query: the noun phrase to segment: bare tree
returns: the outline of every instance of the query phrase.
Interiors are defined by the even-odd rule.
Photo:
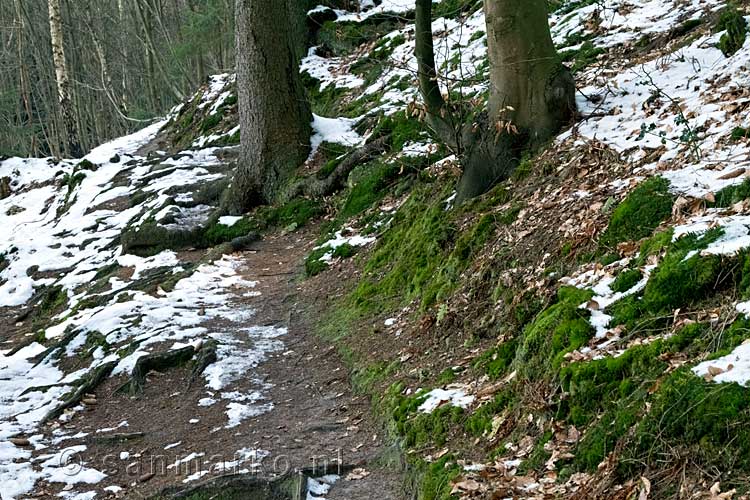
[[[66,152],[73,157],[82,157],[83,153],[78,136],[78,129],[73,105],[69,71],[65,53],[64,37],[61,16],[60,0],[48,0],[50,34],[54,67],[56,78],[59,108],[62,119],[66,137],[65,146]]]

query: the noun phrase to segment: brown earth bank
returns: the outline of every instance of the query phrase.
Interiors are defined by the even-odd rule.
[[[250,251],[238,254],[243,261],[239,271],[243,279],[257,282],[252,294],[233,293],[234,307],[254,311],[246,326],[285,326],[289,332],[281,338],[284,348],[272,353],[232,389],[250,393],[262,387],[261,408],[272,401],[273,408],[228,429],[224,404],[201,406],[198,402],[208,395],[202,379],[191,381],[191,369],[185,366],[149,372],[142,393],[132,396],[120,389],[127,379],[112,376],[87,397],[88,403],[84,412],[71,412],[68,422],[55,422],[43,429],[46,435],[61,427],[67,436],[82,435],[69,440],[68,457],[72,463],[106,472],[107,479],[87,489],[98,492],[97,498],[150,498],[168,491],[164,497],[225,475],[238,473],[267,480],[306,468],[342,476],[324,498],[335,499],[403,498],[400,458],[397,450],[387,447],[385,436],[373,417],[368,399],[353,392],[349,382],[349,374],[334,346],[316,335],[313,328],[316,315],[330,298],[331,287],[320,279],[315,286],[301,285],[301,266],[304,256],[314,247],[315,227],[300,231],[268,235]],[[59,482],[37,484],[35,498],[52,498],[64,491]],[[213,333],[228,327],[219,319],[201,325]],[[75,445],[85,444],[85,451],[76,452]],[[248,498],[242,494],[226,498]]]

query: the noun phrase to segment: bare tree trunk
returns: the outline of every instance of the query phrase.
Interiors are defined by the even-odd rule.
[[[144,35],[147,53],[149,58],[149,63],[152,68],[156,65],[167,84],[167,87],[176,99],[180,101],[184,99],[184,95],[177,86],[173,82],[165,67],[163,62],[159,56],[153,38],[153,25],[147,17],[143,9],[142,0],[135,1],[137,11],[144,29]]]
[[[490,64],[490,97],[487,110],[467,124],[462,124],[460,118],[448,107],[440,93],[435,67],[431,23],[431,0],[416,0],[416,53],[419,69],[420,88],[427,114],[427,120],[436,135],[461,156],[464,172],[458,186],[458,201],[463,201],[483,193],[496,183],[508,177],[518,164],[523,153],[538,147],[553,136],[575,113],[574,82],[569,72],[560,62],[549,31],[546,0],[484,0],[488,39],[488,53]]]
[[[432,0],[417,0],[415,9],[416,37],[415,54],[418,65],[418,74],[421,94],[424,102],[427,122],[439,138],[448,146],[460,154],[461,145],[460,141],[461,127],[460,121],[457,125],[455,118],[448,108],[439,85],[434,53],[434,46],[432,28]]]
[[[490,118],[495,121],[508,119],[523,133],[528,134],[529,143],[536,145],[547,140],[569,121],[575,112],[574,85],[571,75],[561,64],[550,34],[546,0],[486,0],[484,5],[487,25],[491,89],[489,102]]]
[[[240,154],[234,181],[223,199],[223,208],[230,213],[242,213],[252,206],[273,201],[296,168],[306,159],[309,149],[311,114],[305,97],[290,29],[290,13],[287,2],[276,0],[236,0],[237,81],[241,132]]]
[[[28,71],[24,56],[24,49],[25,23],[21,9],[20,0],[14,0],[15,14],[15,18],[18,25],[17,50],[19,69],[19,84],[23,107],[23,111],[28,129],[32,129],[33,117],[30,101],[30,95],[28,81]],[[36,135],[32,135],[32,143],[30,149],[31,155],[35,156],[37,152]]]
[[[72,95],[68,68],[64,48],[63,32],[61,16],[60,0],[48,0],[49,19],[52,50],[57,86],[59,107],[65,131],[65,145],[68,153],[73,157],[80,157],[84,155],[79,141],[77,129],[71,96]]]

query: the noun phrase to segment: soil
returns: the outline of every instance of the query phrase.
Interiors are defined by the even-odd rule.
[[[95,485],[76,485],[75,491],[98,491],[97,498],[148,498],[170,486],[193,487],[222,473],[208,472],[197,481],[184,482],[187,477],[224,461],[232,461],[240,449],[260,449],[269,453],[251,473],[261,478],[273,478],[293,470],[329,464],[329,472],[337,472],[339,463],[346,467],[341,478],[326,496],[329,500],[392,499],[402,498],[400,467],[388,463],[388,457],[398,456],[385,443],[383,434],[374,420],[368,399],[354,393],[349,384],[349,374],[334,347],[316,335],[312,327],[318,307],[324,303],[331,288],[318,279],[319,286],[301,285],[303,259],[314,245],[315,229],[309,228],[297,232],[267,236],[250,251],[234,255],[242,259],[241,275],[245,279],[259,282],[254,289],[262,295],[251,297],[238,292],[231,301],[236,307],[256,310],[246,326],[286,326],[289,332],[282,338],[285,348],[272,354],[246,377],[233,385],[231,389],[247,392],[263,388],[264,403],[274,403],[271,410],[256,417],[245,419],[236,427],[226,428],[225,404],[199,406],[197,401],[208,396],[203,379],[189,385],[192,370],[187,366],[150,373],[142,393],[134,396],[116,391],[127,380],[123,377],[111,377],[95,390],[95,403],[73,414],[67,423],[55,422],[44,430],[47,434],[62,426],[66,434],[89,433],[85,438],[66,441],[67,446],[86,444],[86,449],[77,458],[81,463],[106,473],[108,478]],[[39,483],[34,498],[52,498],[62,491],[59,483]],[[229,325],[212,319],[202,326],[219,333]],[[177,467],[166,468],[193,453],[204,454]],[[231,473],[250,466],[247,462],[222,472]],[[124,489],[116,494],[103,489],[109,486],[118,486]],[[346,470],[359,469],[348,481]],[[131,455],[122,460],[123,452]]]

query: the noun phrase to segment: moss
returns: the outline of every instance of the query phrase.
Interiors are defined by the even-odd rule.
[[[355,366],[351,374],[352,385],[357,392],[361,394],[371,394],[378,383],[384,380],[395,372],[400,362],[396,361],[391,363],[383,362],[368,365],[363,368],[356,366],[362,363],[358,360],[354,360],[349,363]]]
[[[364,86],[368,87],[380,77],[386,68],[386,64],[396,47],[403,44],[406,40],[404,36],[400,34],[393,37],[383,37],[367,55],[359,59],[350,67],[350,71],[364,79]]]
[[[693,19],[689,19],[685,21],[679,26],[673,29],[672,34],[671,32],[672,37],[678,37],[683,36],[689,33],[697,28],[703,24],[703,20],[699,18],[695,18]]]
[[[608,310],[613,317],[611,325],[623,324],[632,329],[637,325],[644,330],[660,317],[670,316],[674,309],[688,306],[727,286],[734,286],[737,277],[727,271],[726,259],[716,255],[702,256],[698,251],[705,248],[722,234],[722,228],[715,228],[701,236],[689,234],[671,243],[671,232],[665,232],[645,242],[639,260],[645,260],[643,252],[668,249],[660,264],[652,272],[641,296],[629,296],[614,303]]]
[[[318,178],[324,178],[331,174],[344,158],[346,153],[351,149],[339,144],[327,142],[323,142],[318,148],[319,153],[323,158],[324,164],[318,172]]]
[[[433,18],[444,18],[455,19],[466,15],[472,13],[481,7],[482,1],[480,0],[445,0],[433,6]]]
[[[474,367],[480,369],[492,380],[497,380],[507,374],[512,365],[516,355],[516,351],[518,344],[517,339],[511,339],[488,351],[479,357],[474,362]]]
[[[750,471],[750,391],[737,384],[716,384],[707,382],[693,375],[688,368],[682,368],[669,375],[660,385],[652,400],[651,411],[638,423],[633,437],[625,448],[619,469],[621,473],[631,476],[640,472],[644,467],[655,466],[666,456],[674,456],[678,453],[689,455],[692,463],[704,470],[712,469],[727,472],[727,476],[722,482],[723,488],[732,488],[731,477],[741,477]]]
[[[614,247],[620,242],[637,240],[651,235],[661,222],[671,215],[673,203],[673,197],[668,191],[669,184],[667,180],[660,177],[652,177],[639,185],[620,203],[613,213],[608,227],[600,240],[603,245]]]
[[[412,397],[401,396],[398,404],[392,412],[392,418],[397,434],[403,437],[403,442],[406,447],[416,447],[428,444],[436,446],[443,446],[446,442],[451,429],[464,419],[464,409],[449,405],[444,405],[437,408],[430,413],[422,413],[417,410],[424,400],[424,394],[418,394]]]
[[[610,287],[611,290],[615,292],[624,292],[631,289],[634,286],[642,279],[642,272],[638,269],[627,269],[619,273]]]
[[[479,437],[492,431],[493,420],[495,416],[500,414],[512,407],[512,398],[509,392],[503,391],[495,396],[493,400],[477,408],[466,420],[464,427],[469,434]]]
[[[217,221],[205,228],[201,240],[201,246],[213,246],[230,241],[238,237],[244,236],[257,229],[257,224],[247,218],[243,218],[231,226],[223,225]]]
[[[319,248],[313,251],[305,260],[305,270],[306,276],[311,277],[316,275],[322,272],[328,268],[328,264],[324,261],[320,259],[331,250],[326,246],[325,248]]]
[[[529,155],[525,155],[519,164],[514,170],[511,175],[511,179],[515,181],[519,181],[525,179],[532,173],[533,169],[533,164],[528,156]]]
[[[322,82],[311,76],[306,72],[302,72],[302,78],[303,84],[307,90],[308,99],[313,113],[323,116],[333,116],[341,114],[340,111],[347,89],[338,87],[331,84],[321,88]]]
[[[201,124],[201,128],[200,129],[202,133],[207,133],[214,129],[223,119],[223,115],[219,113],[215,113],[209,115],[205,117]]]
[[[540,436],[528,457],[519,465],[518,472],[521,474],[525,474],[531,471],[539,470],[543,469],[544,465],[550,457],[551,455],[545,448],[546,443],[550,441],[553,436],[553,432],[548,430]]]
[[[550,381],[555,378],[565,354],[584,346],[594,334],[594,330],[589,321],[589,312],[578,307],[593,297],[593,292],[571,287],[563,287],[558,291],[557,302],[543,310],[523,330],[513,365],[522,379],[544,380]]]
[[[420,483],[418,497],[419,500],[444,500],[456,498],[455,496],[451,495],[452,483],[461,473],[461,467],[454,460],[453,455],[447,455],[432,463],[421,462],[421,467],[424,471]]]
[[[451,368],[446,368],[437,376],[436,380],[436,384],[441,385],[445,385],[454,382],[456,378],[456,372]]]
[[[719,43],[719,48],[726,57],[730,57],[740,49],[745,43],[747,31],[747,22],[742,13],[737,9],[736,5],[730,4],[723,11],[716,27],[718,31],[727,31],[721,37]]]
[[[457,285],[459,277],[495,231],[496,223],[493,215],[488,214],[475,221],[471,227],[459,234],[452,220],[452,214],[446,211],[444,201],[450,194],[453,186],[446,186],[440,191],[429,185],[422,185],[413,190],[412,194],[396,214],[391,222],[391,228],[383,235],[365,267],[367,275],[360,283],[352,297],[359,307],[380,310],[386,307],[389,301],[403,304],[418,297],[422,311],[448,296]]]
[[[338,215],[339,219],[347,219],[357,215],[369,208],[376,202],[383,198],[386,189],[389,185],[399,174],[400,169],[398,165],[376,162],[367,165],[367,169],[366,173],[351,189]]]
[[[750,129],[745,128],[741,127],[735,127],[731,133],[731,139],[734,141],[738,141],[750,137]]]
[[[640,247],[639,254],[636,260],[636,265],[640,266],[645,264],[648,258],[659,254],[667,249],[671,244],[673,236],[673,228],[667,229],[669,230],[662,231],[643,241]]]
[[[645,309],[654,312],[667,312],[675,308],[683,306],[700,299],[713,292],[719,284],[717,280],[724,268],[721,257],[715,256],[702,257],[696,254],[685,261],[685,253],[676,252],[667,255],[660,265],[651,275],[644,291],[642,302]]]
[[[61,310],[67,303],[68,299],[67,295],[62,286],[53,286],[44,290],[41,301],[35,313],[37,316],[49,317],[55,312]]]
[[[295,223],[297,227],[303,227],[312,220],[322,215],[324,211],[320,201],[303,198],[296,198],[282,205],[274,207],[266,207],[259,215],[265,226],[285,227]]]
[[[332,254],[334,258],[339,258],[344,259],[352,257],[356,252],[356,247],[353,246],[347,243],[337,246],[334,250]]]
[[[523,209],[523,205],[520,203],[514,203],[511,207],[495,216],[495,222],[501,225],[510,225],[517,220],[518,216]]]
[[[566,51],[561,53],[560,56],[563,62],[569,63],[569,66],[572,73],[577,73],[587,68],[591,65],[596,62],[599,55],[606,53],[604,48],[597,47],[590,41],[584,41],[578,49]]]
[[[427,132],[425,124],[417,119],[409,116],[406,111],[395,113],[389,116],[381,118],[372,134],[372,139],[390,135],[390,143],[392,151],[401,151],[406,143],[421,140],[426,136]]]
[[[715,194],[715,200],[713,204],[714,207],[725,208],[750,198],[750,179],[748,179],[739,184],[727,186]]]

